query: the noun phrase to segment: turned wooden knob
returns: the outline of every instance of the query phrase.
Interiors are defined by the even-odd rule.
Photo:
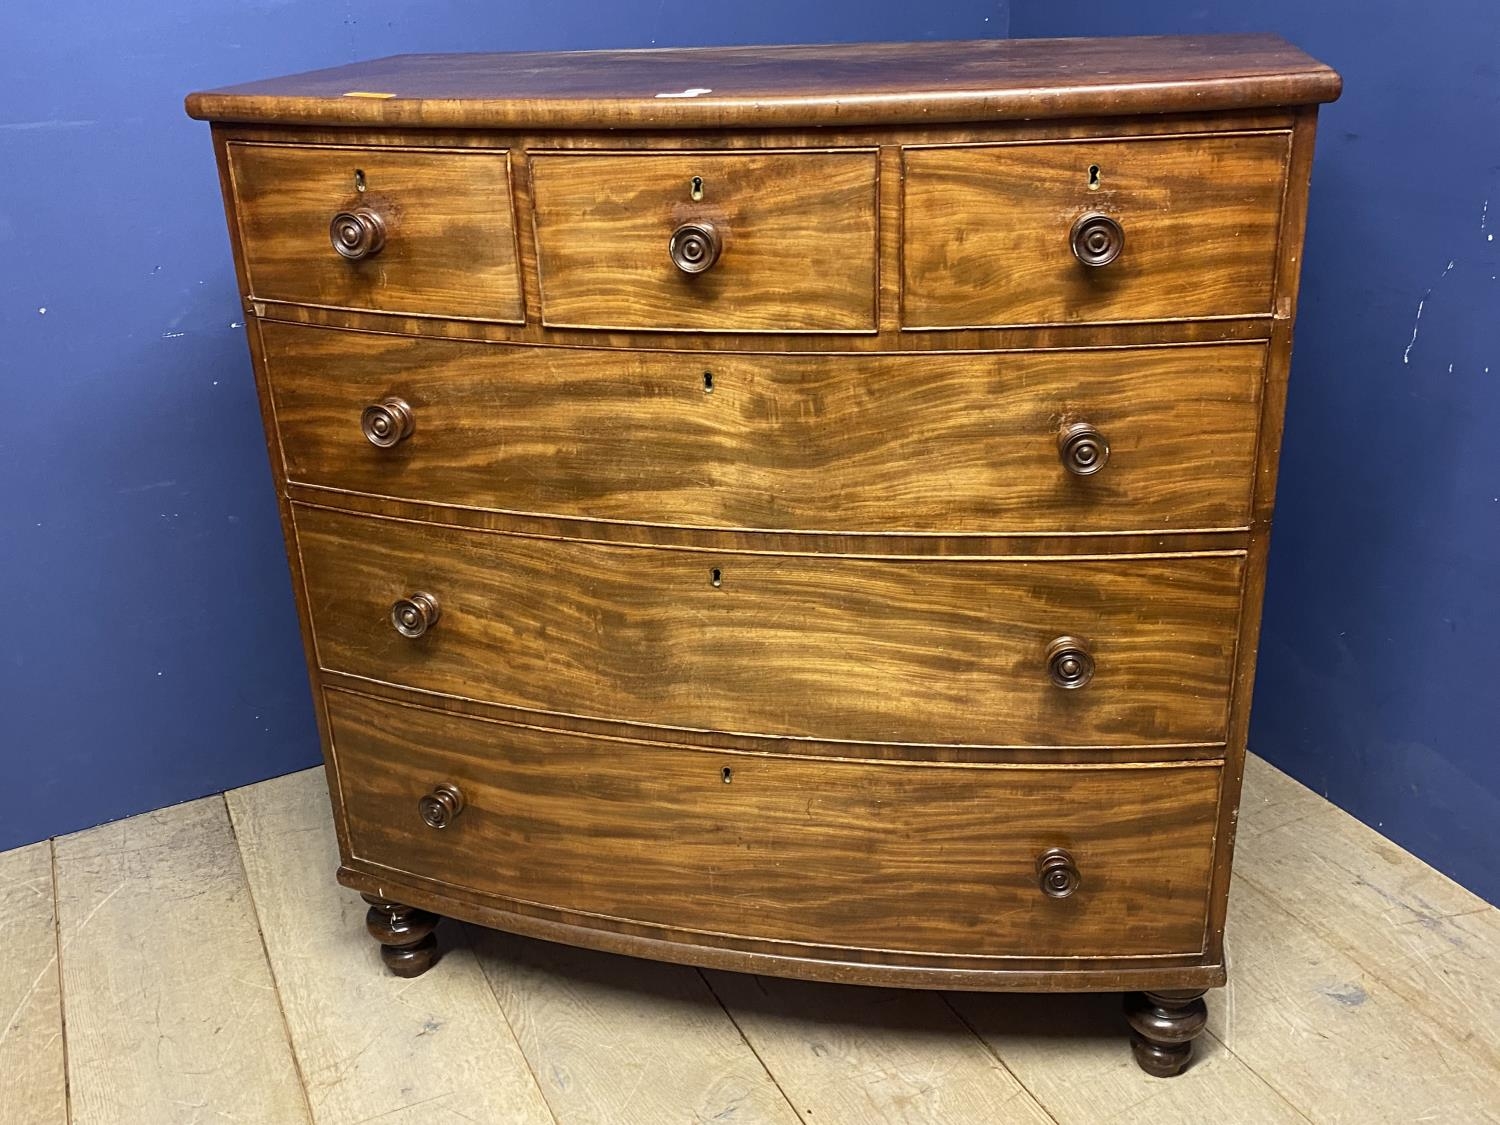
[[[361,430],[372,445],[382,448],[390,448],[406,438],[414,431],[414,418],[412,409],[403,399],[390,397],[379,402],[366,406],[361,414]]]
[[[358,260],[373,256],[381,250],[385,241],[385,231],[384,222],[378,214],[367,208],[360,208],[353,211],[341,212],[334,215],[330,224],[330,240],[335,250],[346,259]]]
[[[1094,661],[1083,640],[1071,636],[1059,636],[1049,643],[1047,650],[1047,665],[1050,678],[1057,687],[1069,690],[1081,688],[1091,680],[1094,672]]]
[[[1077,476],[1090,476],[1100,471],[1108,461],[1110,448],[1105,436],[1094,426],[1086,422],[1075,422],[1063,427],[1058,436],[1058,446],[1060,459],[1067,471]]]
[[[1116,219],[1099,212],[1083,214],[1075,223],[1070,234],[1070,242],[1073,253],[1081,264],[1091,267],[1103,267],[1113,262],[1123,250],[1124,240],[1123,228]]]
[[[692,275],[702,273],[711,267],[717,259],[721,250],[720,238],[713,224],[705,221],[682,224],[672,234],[669,243],[669,254],[674,265],[685,274]]]
[[[430,793],[419,800],[418,808],[423,822],[433,829],[445,829],[461,813],[465,806],[465,800],[459,788],[451,784],[445,783],[439,785]]]
[[[1042,892],[1049,897],[1059,899],[1071,896],[1080,886],[1081,878],[1076,864],[1069,852],[1061,848],[1053,848],[1043,853],[1037,860],[1038,883]]]
[[[439,606],[435,596],[420,591],[398,600],[393,604],[390,617],[393,625],[401,635],[411,638],[421,637],[439,620]]]

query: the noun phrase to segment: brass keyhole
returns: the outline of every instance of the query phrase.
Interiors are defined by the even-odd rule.
[[[721,769],[721,778],[724,784],[731,784],[733,779],[733,772],[731,767],[726,766]]]
[[[690,196],[693,201],[701,201],[704,197],[704,183],[702,178],[698,176],[693,176],[690,182]]]
[[[1092,192],[1100,189],[1100,168],[1097,164],[1089,165],[1088,172],[1088,189]]]
[[[706,369],[703,373],[703,388],[705,393],[712,394],[714,390],[714,374]]]
[[[366,175],[363,169],[356,169],[354,173],[354,183],[356,191],[362,193],[366,191]]]
[[[710,575],[711,585],[715,588],[720,588],[722,585],[722,572],[720,568],[716,567],[711,569]]]

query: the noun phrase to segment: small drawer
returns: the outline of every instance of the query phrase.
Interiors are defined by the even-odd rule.
[[[352,859],[537,908],[569,912],[574,923],[606,929],[641,923],[694,939],[698,935],[971,957],[1105,957],[1197,954],[1202,950],[1221,769],[1215,766],[1026,769],[919,762],[767,756],[574,734],[467,718],[329,689],[325,694]]]
[[[911,148],[904,152],[903,327],[915,329],[1141,321],[1271,314],[1278,235],[1290,142],[1287,132]]]
[[[1240,553],[1141,559],[908,559],[713,552],[549,540],[344,513],[294,504],[297,538],[318,656],[324,669],[526,709],[684,728],[876,742],[1041,746],[1204,745],[1224,741],[1244,560]]]
[[[486,151],[284,145],[232,142],[228,151],[244,264],[251,295],[259,299],[358,310],[519,323],[524,320],[507,151]]]
[[[598,328],[763,332],[869,332],[876,324],[877,166],[875,149],[842,151],[633,154],[534,153],[530,158],[543,320],[547,325]]]
[[[261,330],[288,479],[320,487],[471,507],[644,523],[835,532],[1003,533],[1152,531],[1244,527],[1248,522],[1265,349],[1263,344],[972,354],[853,355],[588,351],[375,335],[267,322]]]

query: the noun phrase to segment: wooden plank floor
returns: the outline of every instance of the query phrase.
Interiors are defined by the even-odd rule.
[[[807,984],[642,962],[443,923],[441,964],[413,982],[386,976],[363,926],[363,903],[333,882],[336,851],[321,770],[305,772],[0,855],[0,1017],[0,1120],[7,1125],[246,1122],[262,1125],[477,1122],[492,1125],[1003,1123],[1500,1122],[1500,913],[1266,764],[1253,759],[1247,776],[1230,919],[1231,986],[1210,995],[1210,1024],[1191,1070],[1175,1080],[1149,1079],[1132,1064],[1116,995],[1047,997],[913,992]]]

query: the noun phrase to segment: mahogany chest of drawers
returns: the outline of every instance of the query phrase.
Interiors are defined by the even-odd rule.
[[[190,96],[189,112],[211,122],[323,739],[346,884],[364,893],[389,968],[411,976],[431,965],[439,913],[558,941],[692,964],[837,981],[945,988],[1125,991],[1137,1060],[1155,1074],[1179,1071],[1204,1020],[1203,991],[1225,981],[1223,934],[1317,104],[1338,96],[1334,72],[1269,36],[401,57]]]

